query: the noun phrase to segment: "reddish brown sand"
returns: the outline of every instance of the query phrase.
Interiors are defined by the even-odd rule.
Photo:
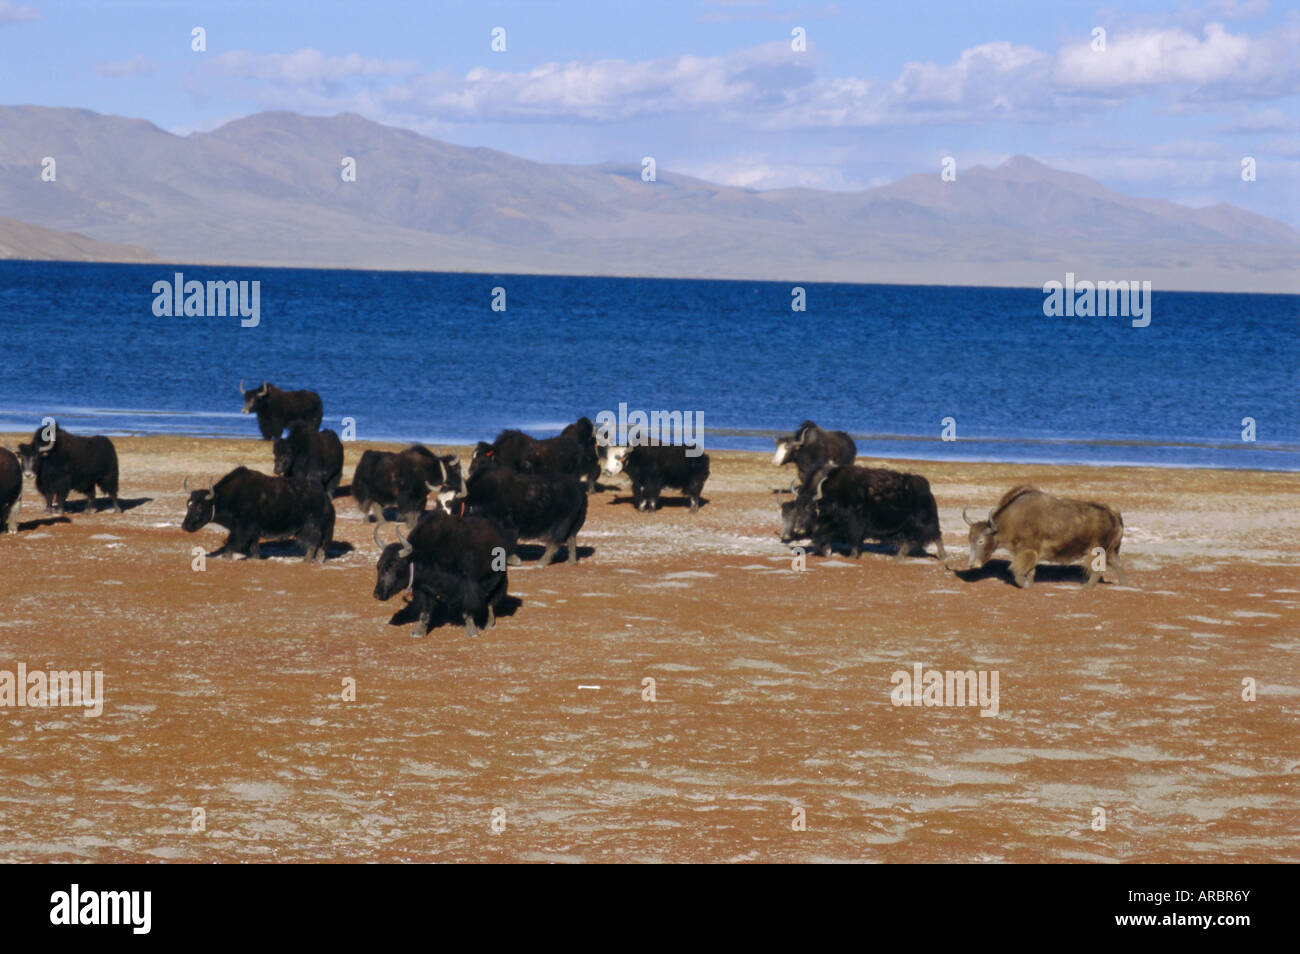
[[[182,476],[217,475],[242,462],[269,471],[268,444],[152,437],[118,440],[128,512],[84,515],[74,503],[66,521],[48,522],[29,481],[20,533],[0,536],[0,669],[101,669],[105,674],[105,711],[95,719],[74,708],[0,708],[0,860],[805,861],[1300,861],[1300,481],[1293,475],[1247,472],[892,462],[927,475],[936,493],[951,565],[966,567],[964,505],[983,512],[1016,482],[1112,503],[1124,513],[1129,588],[1108,583],[1083,592],[1080,571],[1041,569],[1034,588],[1022,592],[997,573],[965,580],[931,558],[893,562],[882,552],[817,559],[797,573],[779,539],[773,488],[790,482],[764,455],[715,452],[706,505],[696,516],[676,506],[643,515],[608,491],[592,497],[580,564],[511,569],[519,611],[473,640],[450,625],[419,641],[387,621],[398,606],[373,600],[375,544],[349,499],[339,499],[336,539],[353,545],[323,566],[305,565],[286,547],[259,561],[209,560],[203,573],[191,570],[191,547],[217,548],[222,530],[182,533]],[[983,719],[976,708],[903,708],[890,703],[891,673],[913,666],[999,672],[1000,715]],[[356,679],[356,702],[341,701],[343,679]],[[1257,681],[1257,702],[1242,701],[1245,677]],[[192,809],[206,811],[206,831],[192,832]],[[656,679],[656,702],[642,701],[644,678]],[[793,807],[806,811],[806,831],[792,831]],[[1106,831],[1091,830],[1096,806],[1107,811]],[[361,452],[349,445],[347,475]]]

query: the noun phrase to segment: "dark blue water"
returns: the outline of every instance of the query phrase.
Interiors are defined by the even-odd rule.
[[[30,431],[46,413],[76,431],[257,436],[255,422],[240,411],[239,379],[315,389],[323,396],[327,427],[354,417],[358,440],[422,440],[434,444],[467,443],[515,426],[544,436],[580,415],[619,408],[702,412],[706,448],[770,449],[766,432],[791,430],[805,418],[859,435],[862,454],[899,457],[1300,469],[1300,296],[1155,292],[1149,328],[1133,328],[1127,318],[1045,318],[1041,290],[807,284],[807,312],[792,313],[790,283],[546,277],[183,266],[186,280],[261,280],[261,324],[243,329],[238,318],[154,317],[152,284],[173,277],[174,267],[0,261],[0,332],[5,373],[0,388],[0,431]],[[506,288],[507,311],[490,310],[493,287]],[[957,442],[939,440],[944,417],[955,418]],[[1245,417],[1256,420],[1256,443],[1241,440]]]

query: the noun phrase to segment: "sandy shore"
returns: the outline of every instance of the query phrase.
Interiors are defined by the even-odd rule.
[[[222,530],[182,533],[183,477],[219,476],[240,462],[270,472],[268,443],[155,437],[118,440],[126,514],[71,512],[51,521],[28,481],[19,533],[0,537],[0,668],[103,670],[106,701],[97,719],[75,708],[0,708],[0,860],[185,861],[289,860],[1040,861],[1300,861],[1295,822],[1300,778],[1300,476],[1258,472],[887,462],[931,479],[952,565],[966,566],[964,505],[983,513],[1015,482],[1112,503],[1124,513],[1130,587],[1107,584],[1085,593],[1080,570],[1042,570],[1029,592],[1009,585],[1002,558],[976,579],[952,573],[932,557],[893,562],[882,552],[809,560],[806,572],[793,571],[771,492],[793,476],[764,455],[714,451],[706,505],[697,516],[672,505],[651,516],[633,511],[625,486],[593,496],[579,564],[510,571],[519,610],[474,640],[452,625],[416,641],[371,594],[377,548],[350,499],[337,500],[339,546],[325,566],[306,566],[286,547],[259,561],[208,561],[204,572],[191,570],[191,547],[217,548]],[[998,671],[1000,711],[893,706],[891,675],[918,662],[927,668]],[[363,448],[348,444],[345,484]],[[1241,700],[1245,677],[1257,681],[1257,701]],[[344,679],[355,679],[356,702],[341,700]],[[807,830],[792,830],[793,808],[804,809]],[[1092,830],[1096,807],[1106,810],[1106,831]],[[205,831],[192,831],[193,809],[204,809]],[[645,678],[654,678],[656,701],[642,700]]]

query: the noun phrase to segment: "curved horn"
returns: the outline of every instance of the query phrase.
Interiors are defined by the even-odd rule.
[[[402,531],[401,523],[394,524],[397,537],[401,544],[402,548],[399,552],[400,556],[405,557],[410,556],[413,551],[413,547],[409,543]]]
[[[413,561],[410,565],[408,579],[408,590],[413,590],[415,574],[415,564]]]
[[[183,488],[186,493],[189,493],[190,491],[188,484],[188,476],[186,476],[183,481]]]
[[[967,508],[963,508],[962,515],[964,520],[968,525],[973,526],[978,522],[969,518],[967,511]]]
[[[990,532],[995,533],[997,532],[994,520],[994,510],[990,509],[988,517],[988,523]]]
[[[206,500],[213,500],[215,497],[214,483],[214,479],[210,478],[208,490]]]
[[[383,524],[378,522],[377,522],[374,528],[373,537],[376,546],[381,550],[385,549],[386,545],[382,541],[379,536],[380,530]]]
[[[269,386],[269,382],[265,381],[264,382],[261,388],[258,392],[259,396],[265,396],[268,392]]]
[[[242,396],[247,393],[244,387],[244,379],[240,379],[239,389]]]
[[[817,484],[814,499],[816,501],[820,501],[822,498],[822,489],[824,484],[829,478],[830,474],[826,474]]]
[[[797,486],[797,478],[793,478],[791,482],[789,490],[793,494],[797,496],[799,492],[799,488]]]

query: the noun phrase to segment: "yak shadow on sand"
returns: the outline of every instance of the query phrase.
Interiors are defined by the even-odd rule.
[[[860,546],[862,556],[873,554],[892,558],[897,554],[898,544],[875,541],[867,541]],[[833,542],[828,545],[832,554],[852,559],[850,555],[850,548],[847,543]],[[921,548],[915,548],[906,556],[910,558],[926,558],[938,560],[937,555]],[[794,545],[802,546],[808,555],[815,556],[811,549],[811,543],[790,545],[793,549]]]
[[[58,516],[51,516],[28,521],[21,521],[11,524],[19,532],[28,532],[34,530],[59,524],[69,524],[73,521],[67,516],[63,514]]]
[[[545,551],[545,546],[538,544],[519,544],[515,549],[516,554],[526,563],[538,562]],[[578,561],[591,557],[596,552],[594,547],[578,545]],[[568,546],[561,546],[556,552],[555,563],[561,563],[567,560],[568,554]]]
[[[1086,583],[1090,575],[1087,567],[1080,565],[1065,565],[1039,564],[1034,575],[1034,583]],[[1015,581],[1010,569],[1010,560],[995,559],[989,561],[979,569],[957,569],[949,566],[954,575],[965,582],[971,583],[990,578],[997,578],[1010,585],[1015,586]],[[1110,582],[1103,579],[1101,583]]]
[[[99,512],[105,510],[111,511],[111,507],[106,497],[97,497],[94,501],[84,500],[80,509],[80,513]],[[124,513],[151,502],[153,498],[119,498],[118,503]]]
[[[301,560],[306,554],[306,549],[292,540],[267,540],[259,543],[259,559],[263,560],[273,558],[295,558]],[[326,548],[326,561],[354,552],[355,548],[350,542],[334,540]],[[205,555],[211,560],[223,556],[224,548],[219,548]],[[242,555],[235,558],[242,559]]]
[[[462,625],[462,619],[458,617],[453,618],[446,610],[444,604],[438,603],[430,620],[430,630],[449,624]],[[389,620],[390,625],[398,626],[414,624],[418,617],[414,604],[410,603],[401,607]],[[518,597],[507,595],[502,600],[495,612],[496,619],[513,616],[522,605],[523,601]]]
[[[690,504],[689,499],[683,496],[663,496],[659,498],[660,509],[675,508],[689,508]],[[608,501],[606,505],[634,504],[634,497],[630,495],[619,497],[616,492],[613,497]],[[700,497],[701,509],[709,504],[709,498]]]

